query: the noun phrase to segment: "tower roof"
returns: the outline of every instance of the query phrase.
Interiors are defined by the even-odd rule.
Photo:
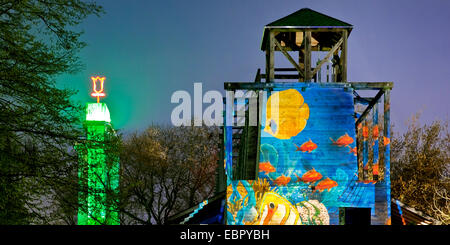
[[[268,30],[272,28],[285,29],[313,29],[318,28],[341,29],[348,29],[349,33],[353,27],[351,24],[345,22],[329,16],[307,8],[303,8],[291,14],[270,23],[265,26],[261,48],[261,50],[265,50],[265,45],[268,38]]]
[[[307,8],[303,8],[289,15],[279,19],[266,25],[266,27],[298,27],[307,28],[305,27],[314,28],[325,28],[329,27],[336,28],[352,28],[352,25],[350,24],[329,16]]]

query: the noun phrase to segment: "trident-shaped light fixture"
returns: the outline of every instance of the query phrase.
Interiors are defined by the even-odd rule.
[[[99,98],[101,97],[105,97],[104,89],[103,85],[106,77],[101,77],[97,76],[95,77],[91,77],[91,79],[93,83],[93,91],[90,96],[97,97],[97,103],[99,103]],[[99,89],[98,87],[98,83],[100,87]]]

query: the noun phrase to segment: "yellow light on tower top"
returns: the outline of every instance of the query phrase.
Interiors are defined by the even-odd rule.
[[[97,77],[92,76],[91,79],[93,83],[93,91],[90,96],[97,97],[97,103],[99,103],[99,98],[101,97],[105,97],[104,88],[104,82],[106,77],[95,76]]]

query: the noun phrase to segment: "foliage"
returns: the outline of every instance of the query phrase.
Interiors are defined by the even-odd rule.
[[[406,132],[393,138],[391,150],[391,180],[392,196],[400,201],[429,215],[439,220],[445,224],[450,224],[450,198],[449,194],[450,188],[450,137],[448,129],[448,122],[444,123],[439,121],[435,121],[430,125],[426,125],[420,126],[418,122],[419,115],[416,115],[411,121]]]
[[[145,132],[132,134],[124,140],[120,157],[121,167],[120,211],[123,217],[122,224],[164,224],[169,216],[191,207],[208,198],[213,194],[217,162],[219,137],[217,128],[201,127],[173,127],[151,126]]]
[[[77,71],[80,67],[76,54],[85,44],[80,39],[81,31],[77,31],[73,28],[90,14],[99,15],[103,10],[94,3],[89,3],[78,0],[3,0],[0,4],[0,174],[1,188],[5,190],[0,193],[0,224],[52,223],[49,209],[56,194],[55,189],[64,184],[67,179],[74,171],[76,156],[71,149],[81,132],[80,127],[81,106],[72,103],[69,98],[75,92],[65,89],[58,89],[55,85],[53,77],[58,74]]]

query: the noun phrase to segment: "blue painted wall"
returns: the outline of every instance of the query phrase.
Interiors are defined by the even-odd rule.
[[[356,154],[350,150],[356,148],[356,140],[353,95],[351,88],[328,87],[317,84],[311,84],[305,89],[297,88],[275,87],[263,105],[262,111],[260,157],[260,172],[257,180],[242,181],[232,181],[231,174],[231,127],[226,127],[225,137],[226,153],[225,157],[227,172],[227,224],[339,224],[339,207],[365,207],[372,208],[372,216],[375,216],[375,186],[378,186],[378,192],[386,192],[386,186],[382,184],[366,183],[357,180],[358,168]],[[303,117],[307,118],[305,127],[298,134],[290,136],[275,134],[283,127],[302,127],[297,117]],[[273,102],[274,95],[279,97],[279,118],[271,121],[271,115],[267,116],[267,100]],[[299,100],[299,94],[307,106],[301,105],[302,113],[295,113],[296,103],[285,103],[290,99]],[[305,117],[305,107],[309,107],[309,115]],[[385,198],[378,198],[378,202],[386,202]],[[286,94],[289,99],[283,98]],[[272,129],[272,133],[267,132]],[[292,132],[296,133],[295,128]]]

